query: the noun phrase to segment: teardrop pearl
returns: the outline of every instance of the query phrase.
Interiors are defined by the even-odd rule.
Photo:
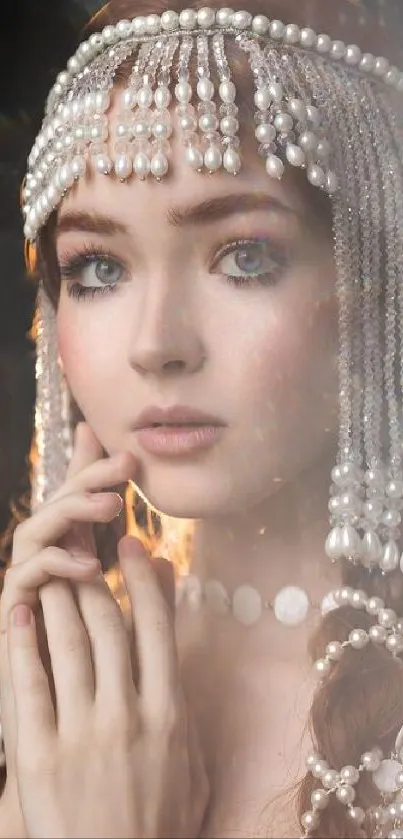
[[[386,545],[383,552],[383,555],[379,563],[380,567],[383,571],[388,572],[395,570],[399,564],[399,560],[400,556],[398,546],[394,540],[390,540]]]
[[[332,560],[337,560],[341,558],[343,554],[342,548],[341,537],[341,529],[342,528],[338,527],[333,528],[328,537],[325,544],[325,551],[328,557]]]
[[[367,531],[364,535],[362,541],[362,547],[363,559],[366,565],[374,564],[378,563],[382,556],[382,546],[379,537],[372,531]]]
[[[233,149],[227,149],[224,154],[223,163],[224,167],[228,173],[235,175],[239,173],[241,169],[241,159],[239,154]]]
[[[343,554],[347,559],[351,558],[355,558],[359,556],[361,552],[361,540],[356,530],[350,525],[346,525],[342,528],[341,537],[341,543]]]

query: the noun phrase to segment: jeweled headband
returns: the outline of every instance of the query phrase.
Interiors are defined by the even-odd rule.
[[[242,160],[239,136],[238,99],[226,47],[229,40],[235,40],[247,57],[255,88],[255,136],[269,176],[281,179],[286,163],[305,170],[310,183],[332,195],[338,189],[329,124],[324,124],[321,112],[304,91],[302,96],[293,73],[284,74],[284,58],[294,56],[293,65],[309,56],[318,71],[331,61],[353,77],[358,75],[375,86],[382,83],[403,93],[403,74],[385,58],[362,52],[357,44],[349,45],[312,30],[251,13],[224,8],[217,10],[207,7],[199,10],[167,11],[161,15],[142,16],[107,26],[79,46],[64,72],[60,73],[49,96],[45,121],[29,157],[29,166],[23,196],[26,238],[32,240],[73,184],[91,168],[104,175],[115,174],[122,182],[132,177],[162,179],[169,171],[170,139],[174,128],[170,104],[174,97],[185,158],[193,169],[212,173],[222,169],[235,176],[240,171]],[[133,62],[133,69],[126,86],[119,93],[119,110],[113,123],[108,118],[116,72],[129,57]],[[196,55],[197,81],[191,84],[190,64]]]

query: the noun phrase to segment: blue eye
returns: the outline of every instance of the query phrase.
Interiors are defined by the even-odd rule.
[[[253,283],[268,284],[272,283],[278,278],[278,274],[285,264],[284,255],[275,250],[272,243],[266,240],[258,240],[254,239],[234,242],[226,246],[221,252],[214,265],[214,270],[226,277],[227,281],[237,286],[247,286]]]
[[[126,274],[126,269],[117,259],[104,253],[86,252],[77,255],[60,265],[61,280],[75,280],[69,286],[67,292],[69,296],[80,298],[88,297],[93,298],[98,295],[112,293],[122,281]]]

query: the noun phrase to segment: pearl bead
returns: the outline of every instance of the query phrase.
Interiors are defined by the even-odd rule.
[[[366,608],[367,613],[372,616],[376,616],[379,614],[380,610],[384,609],[384,602],[381,598],[377,597],[371,597],[368,602]]]
[[[375,625],[369,628],[369,636],[371,641],[376,644],[384,644],[388,636],[387,635],[387,631],[383,626]]]
[[[387,629],[391,628],[395,625],[397,620],[397,616],[395,611],[391,609],[384,609],[379,610],[378,616],[378,620],[379,624]]]
[[[269,29],[271,38],[275,40],[280,40],[283,38],[285,31],[285,26],[283,22],[279,20],[272,20]]]
[[[398,499],[402,498],[403,494],[403,482],[400,480],[394,480],[387,483],[386,488],[386,493],[389,497],[394,499]]]
[[[239,121],[234,117],[225,117],[221,120],[220,125],[220,129],[223,135],[233,137],[236,135],[239,130]]]
[[[304,622],[307,616],[309,609],[309,601],[306,593],[302,588],[291,586],[287,586],[280,590],[275,598],[273,606],[275,616],[278,621],[288,626],[297,626]]]
[[[210,79],[204,78],[198,81],[197,86],[197,93],[200,99],[204,102],[211,101],[214,95],[214,84]]]
[[[73,158],[71,162],[71,170],[73,175],[75,179],[77,179],[84,176],[86,172],[86,161],[84,157],[78,155]]]
[[[266,170],[269,176],[275,179],[280,180],[284,173],[284,165],[281,159],[277,156],[271,153],[266,160]]]
[[[296,119],[301,122],[305,120],[307,113],[306,107],[305,103],[301,100],[296,98],[294,98],[289,101],[288,105],[288,109],[291,115]]]
[[[307,177],[309,181],[313,186],[318,187],[323,187],[325,184],[325,172],[320,166],[316,165],[312,165],[308,167],[307,173]]]
[[[245,585],[238,587],[234,594],[232,605],[233,614],[239,622],[245,626],[252,626],[260,620],[263,610],[263,604],[262,599],[258,591],[251,586]]]
[[[234,12],[233,8],[225,7],[220,9],[216,13],[216,21],[220,27],[226,27],[231,25]]]
[[[259,110],[264,111],[269,108],[272,101],[272,97],[268,89],[269,88],[262,88],[257,90],[255,94],[254,99],[255,104]]]
[[[361,825],[363,822],[365,818],[365,813],[363,809],[359,807],[351,807],[348,811],[349,816],[356,824]]]
[[[395,67],[391,67],[387,72],[384,77],[386,84],[391,85],[389,86],[394,86],[396,85],[399,78],[399,70]]]
[[[169,166],[168,161],[165,155],[161,151],[152,157],[151,164],[151,173],[155,178],[159,179],[165,176],[168,171]]]
[[[310,831],[318,827],[319,823],[319,818],[318,814],[314,811],[306,811],[301,818],[301,824],[306,830]]]
[[[274,125],[276,129],[279,133],[286,134],[292,130],[293,126],[293,119],[289,114],[281,113],[276,116],[274,121]]]
[[[137,94],[137,101],[140,108],[147,109],[151,107],[153,100],[153,92],[150,86],[146,85],[140,88]]]
[[[260,35],[265,35],[269,30],[270,25],[270,21],[268,17],[264,15],[258,15],[253,18],[252,25],[252,29],[255,34]]]
[[[145,179],[149,175],[151,166],[150,161],[147,155],[143,152],[139,152],[135,155],[134,160],[133,169],[136,175],[142,179]]]
[[[182,29],[192,29],[196,28],[197,24],[197,12],[192,9],[185,9],[180,13],[179,18],[179,23]]]
[[[395,760],[391,759],[387,759],[382,761],[373,773],[372,779],[377,788],[384,794],[388,794],[397,792],[399,788],[396,782],[396,777],[402,769],[402,765]]]
[[[244,30],[250,26],[252,22],[252,14],[246,11],[238,11],[233,14],[232,22],[233,26],[237,29]]]
[[[321,780],[322,784],[324,788],[329,790],[334,789],[339,782],[340,778],[339,774],[336,770],[330,769],[326,772],[325,772]]]
[[[188,115],[180,118],[180,126],[183,132],[192,132],[196,131],[198,123],[196,118],[192,116]]]
[[[158,109],[162,110],[163,109],[168,108],[171,102],[171,94],[169,88],[164,85],[160,85],[156,90],[154,96],[154,100],[156,105]]]
[[[58,74],[56,81],[59,84],[63,87],[67,87],[71,82],[72,81],[71,76],[68,72],[64,71],[63,71]]]
[[[311,801],[312,805],[315,809],[324,810],[327,806],[329,802],[329,797],[327,793],[324,789],[318,788],[312,792],[311,797]]]
[[[358,783],[360,776],[358,769],[355,766],[347,765],[341,769],[340,774],[341,781],[347,784],[354,784]]]
[[[269,144],[273,142],[276,136],[276,131],[273,125],[266,124],[262,124],[256,127],[255,134],[260,143],[265,144]]]
[[[347,46],[345,57],[346,63],[353,66],[358,65],[360,62],[362,57],[362,53],[360,49],[356,44]]]
[[[369,641],[369,637],[366,631],[362,629],[356,629],[349,633],[349,641],[351,645],[355,649],[360,650],[366,647]]]
[[[288,143],[286,149],[286,157],[288,162],[293,166],[297,167],[301,167],[305,165],[306,159],[305,154],[302,149],[294,144]]]
[[[336,797],[342,804],[347,805],[351,805],[355,799],[356,794],[354,788],[349,785],[343,785],[336,790]]]
[[[268,88],[270,95],[275,103],[280,103],[283,98],[284,91],[283,87],[280,83],[276,82],[271,82]]]
[[[117,155],[115,159],[115,172],[118,178],[123,181],[127,179],[132,174],[133,168],[133,164],[131,158],[126,154],[122,153]]]
[[[188,164],[195,170],[202,170],[204,163],[204,158],[202,152],[194,146],[187,146],[185,156]]]
[[[372,750],[364,753],[361,757],[360,761],[363,765],[366,771],[372,772],[376,771],[379,767],[382,759],[378,750]]]
[[[368,597],[366,593],[362,590],[354,590],[353,594],[351,598],[351,604],[354,608],[359,609],[365,608],[368,601]]]
[[[360,63],[360,69],[364,71],[369,73],[373,72],[375,64],[375,58],[373,54],[369,53],[362,54],[362,57]]]
[[[219,95],[222,101],[227,104],[231,104],[235,102],[236,96],[236,87],[234,83],[226,80],[220,83],[219,89]]]
[[[327,675],[330,671],[331,667],[331,663],[326,659],[320,659],[315,662],[315,669],[318,674],[322,676],[323,676]]]
[[[117,39],[116,31],[114,25],[107,25],[102,31],[102,36],[104,43],[108,45],[114,43]]]
[[[290,24],[286,26],[284,36],[284,42],[288,44],[295,44],[299,42],[300,38],[300,28],[295,24]]]
[[[204,163],[208,171],[212,173],[217,171],[221,168],[222,164],[222,154],[219,148],[215,146],[210,146],[207,150],[204,156]]]
[[[394,634],[387,638],[385,643],[386,649],[390,652],[395,655],[400,655],[403,651],[403,639],[402,635],[398,634]]]
[[[158,139],[168,139],[172,134],[172,125],[161,121],[159,121],[154,123],[153,128],[153,135]]]
[[[309,103],[306,108],[307,117],[314,128],[318,128],[321,123],[321,115],[319,109]]]
[[[204,114],[200,117],[199,122],[199,126],[200,130],[204,133],[210,133],[216,131],[218,127],[218,119],[216,115],[211,113],[207,113],[209,114]]]
[[[236,175],[241,171],[242,166],[241,157],[235,149],[227,149],[224,154],[223,161],[224,167],[229,174]]]
[[[105,174],[106,175],[111,173],[113,166],[112,161],[109,156],[104,154],[101,154],[96,156],[94,163],[96,171],[101,174]]]
[[[341,643],[342,642],[334,641],[329,643],[326,647],[326,656],[333,661],[339,661],[343,653],[343,647]]]
[[[116,25],[116,32],[120,39],[124,39],[131,35],[133,30],[132,29],[132,22],[125,19],[121,19]]]
[[[310,753],[307,758],[306,761],[306,766],[308,770],[311,770],[313,766],[315,766],[316,763],[321,760],[321,758],[319,754],[315,753]]]
[[[317,52],[322,54],[329,53],[331,49],[332,42],[329,36],[325,34],[319,34],[317,38],[316,47]]]
[[[383,57],[377,57],[375,60],[374,70],[374,74],[381,77],[385,75],[389,68],[389,63],[387,59]]]
[[[72,172],[70,164],[66,164],[61,167],[59,175],[59,182],[60,186],[63,190],[67,189],[72,186],[74,180],[74,176]]]
[[[341,532],[341,527],[334,527],[328,536],[325,545],[325,552],[328,557],[333,561],[340,559],[342,555]]]
[[[312,48],[316,45],[318,36],[314,30],[308,27],[309,28],[303,28],[300,33],[300,42],[302,46],[308,49]]]
[[[127,88],[123,93],[121,97],[121,101],[124,109],[129,110],[134,108],[137,103],[137,91],[132,88]]]
[[[310,153],[316,150],[317,146],[317,139],[315,134],[310,131],[306,131],[301,134],[299,138],[299,144],[305,153]]]
[[[397,545],[394,540],[389,540],[389,541],[384,548],[382,557],[379,562],[380,569],[386,572],[390,572],[394,570],[398,567],[400,558],[400,553]]]
[[[215,10],[209,7],[205,7],[200,9],[197,13],[197,20],[199,27],[204,28],[209,28],[215,25],[215,19],[216,15]]]
[[[165,12],[161,16],[161,26],[164,31],[173,31],[177,29],[179,25],[179,16],[177,12],[170,10]]]
[[[335,40],[332,44],[330,54],[333,59],[340,60],[344,58],[346,53],[346,46],[343,42],[339,40]]]
[[[146,30],[148,34],[153,35],[158,34],[161,29],[161,19],[157,14],[152,14],[147,16],[146,21]]]
[[[72,75],[74,75],[78,73],[81,69],[81,63],[75,55],[68,60],[67,65],[68,70],[70,71]]]
[[[176,85],[175,90],[175,94],[176,98],[180,103],[185,104],[189,103],[192,97],[192,89],[190,84],[186,81],[182,80]]]

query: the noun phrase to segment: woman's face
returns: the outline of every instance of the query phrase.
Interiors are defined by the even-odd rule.
[[[57,252],[63,278],[57,318],[60,353],[69,384],[80,409],[109,453],[130,449],[142,464],[137,482],[153,505],[169,515],[199,518],[230,513],[262,502],[321,458],[333,443],[337,419],[337,361],[335,280],[330,231],[312,213],[306,199],[287,175],[281,183],[270,179],[256,151],[245,154],[242,173],[236,178],[224,173],[208,176],[191,171],[184,161],[180,144],[172,141],[171,174],[161,183],[133,179],[125,185],[110,176],[94,175],[78,183],[60,207],[57,234]],[[138,430],[137,426],[165,420],[157,415],[139,419],[147,407],[169,409],[177,406],[189,408],[190,414],[169,417],[172,423],[199,422],[192,414],[198,411],[215,418],[209,423],[220,427],[201,430],[179,428]]]

